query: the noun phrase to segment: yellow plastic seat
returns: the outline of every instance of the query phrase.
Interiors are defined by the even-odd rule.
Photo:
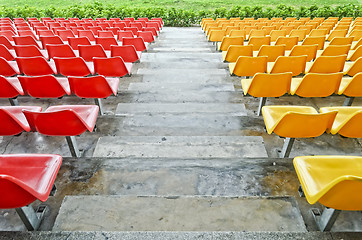
[[[243,45],[244,43],[244,38],[242,37],[224,37],[222,41],[217,43],[217,49],[220,51],[226,51],[229,47],[231,45]]]
[[[324,36],[318,37],[313,37],[309,36],[307,37],[306,37],[302,43],[302,45],[311,45],[318,44],[318,49],[321,50],[324,48],[325,38]]]
[[[354,29],[356,30],[351,31],[348,35],[349,37],[353,37],[354,39],[354,41],[359,41],[362,37],[362,30]]]
[[[306,68],[306,73],[332,73],[343,72],[344,66],[347,56],[348,55],[341,55],[337,56],[321,56],[317,58],[314,62],[308,62]]]
[[[226,29],[226,36],[229,36],[232,30],[240,30],[240,27],[236,26],[227,26]],[[243,35],[242,37],[244,37]]]
[[[214,18],[203,18],[200,24],[203,30],[205,25],[207,23],[216,22],[212,19]]]
[[[333,28],[334,26],[334,24],[325,24],[318,26],[316,30],[321,30],[325,30],[325,36],[329,34]],[[321,31],[321,32],[317,34],[315,33],[313,33],[317,35],[315,36],[323,36],[323,32]]]
[[[214,27],[218,27],[218,24],[215,22],[207,22],[206,24],[205,22],[204,28],[204,32],[207,33],[209,29],[209,28]]]
[[[347,45],[351,44],[352,47],[353,37],[335,37],[329,42],[328,46],[333,45]]]
[[[314,29],[310,32],[309,37],[319,37],[323,36],[324,37],[328,34],[328,30],[326,29]]]
[[[286,35],[289,35],[290,33],[294,28],[293,26],[287,26],[283,25],[285,26],[280,27],[280,30],[285,30],[286,31]]]
[[[362,73],[358,73],[351,78],[342,78],[342,80],[339,87],[338,94],[341,95],[343,94],[344,95],[351,98],[358,97],[362,97]],[[353,102],[349,103],[344,105],[351,105],[352,103]]]
[[[294,158],[293,163],[299,180],[305,196],[309,204],[314,204],[318,201],[326,207],[321,215],[318,216],[314,215],[315,218],[320,231],[330,231],[337,217],[340,210],[355,211],[362,211],[362,157],[352,156],[336,156],[330,155],[328,156],[302,156]]]
[[[245,26],[244,29],[246,33],[246,35],[250,35],[250,32],[253,30],[258,30],[258,27],[256,26]]]
[[[253,57],[253,46],[251,45],[244,45],[246,46],[240,45],[230,45],[227,51],[223,51],[222,53],[223,61],[233,63],[231,62],[236,62],[239,56],[246,56]]]
[[[207,38],[209,38],[212,31],[219,30],[223,30],[221,28],[216,26],[217,27],[209,27],[206,32]]]
[[[326,107],[320,108],[320,112],[327,113],[333,111],[338,111],[337,115],[334,121],[332,126],[329,130],[331,134],[339,134],[345,137],[354,138],[362,138],[362,107],[342,106],[344,107]]]
[[[265,73],[267,70],[267,58],[266,56],[258,57],[254,57],[240,56],[235,63],[229,63],[229,70],[231,75],[241,76],[245,76],[248,77],[253,76],[257,73]]]
[[[260,29],[264,30],[266,35],[270,35],[271,31],[276,30],[276,26],[264,26]]]
[[[289,37],[298,37],[298,41],[303,41],[305,38],[307,34],[307,30],[305,29],[299,28],[301,29],[294,29],[290,32]]]
[[[267,56],[267,61],[270,62],[275,62],[278,57],[280,56],[284,56],[285,52],[285,45],[277,45],[273,46],[269,45],[262,45],[257,55],[258,56]]]
[[[271,40],[270,36],[265,36],[267,37],[251,37],[248,43],[248,45],[253,45],[253,51],[259,51],[260,47],[263,45],[270,45],[271,41],[270,38]]]
[[[359,58],[362,57],[362,46],[359,46],[356,50],[352,50],[349,52],[349,56],[348,54],[347,60],[351,61],[355,61]]]
[[[275,42],[279,37],[285,37],[286,35],[286,30],[273,30],[270,32],[271,42]]]
[[[274,133],[282,137],[293,138],[306,138],[317,137],[323,134],[326,130],[331,128],[332,124],[337,113],[337,111],[324,113],[318,113],[313,107],[305,106],[265,106],[262,108],[262,112],[265,124],[268,134]]]
[[[210,34],[208,40],[212,42],[221,42],[224,37],[226,34],[226,30],[213,30],[209,32],[211,33]]]
[[[344,55],[348,55],[349,51],[351,47],[351,45],[329,45],[329,46],[317,53],[317,57],[322,56],[333,56]]]
[[[307,57],[307,62],[309,62],[315,59],[316,57],[318,46],[317,44],[313,45],[295,45],[290,52],[288,56],[299,56],[306,55]]]
[[[259,108],[258,106],[257,116],[261,115],[261,108],[265,105],[267,97],[279,97],[289,92],[292,77],[292,73],[282,73],[272,74],[260,73],[256,73],[252,79],[242,79],[241,82],[244,95],[248,94],[254,97],[260,97]]]
[[[276,40],[275,45],[285,45],[286,49],[287,50],[291,50],[292,48],[298,44],[298,37],[296,36],[292,37],[280,37]]]
[[[344,74],[349,76],[353,76],[361,72],[362,72],[362,57],[361,57],[356,60],[357,61],[351,62],[346,62],[345,64],[344,71],[343,69]]]
[[[347,34],[348,30],[334,30],[328,35],[327,40],[327,41],[331,41],[334,39],[332,38],[339,37],[345,37]]]
[[[229,36],[232,37],[244,37],[242,38],[246,39],[246,34],[245,30],[236,30],[234,29],[230,31]]]
[[[290,91],[291,95],[297,95],[301,97],[326,97],[331,95],[337,92],[339,88],[340,83],[344,73],[332,73],[328,74],[312,73],[308,73],[302,78],[293,78],[291,84]]]
[[[248,36],[248,40],[249,39],[253,37],[265,37],[266,35],[266,34],[265,30],[256,29],[252,29],[249,34]]]
[[[352,50],[356,50],[358,47],[362,45],[362,39],[361,39],[356,42],[352,42]]]
[[[275,63],[268,63],[268,72],[271,73],[278,73],[291,72],[293,76],[296,76],[304,73],[306,64],[307,56],[303,55],[301,56],[282,56],[278,57]]]

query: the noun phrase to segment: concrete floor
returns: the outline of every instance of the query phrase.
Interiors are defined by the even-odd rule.
[[[292,163],[292,159],[277,159],[284,140],[274,134],[269,135],[265,132],[263,118],[255,116],[259,100],[242,94],[240,78],[229,76],[226,63],[221,62],[221,53],[215,51],[215,46],[208,42],[200,28],[164,28],[156,42],[152,44],[150,50],[142,55],[141,62],[134,65],[131,77],[121,78],[118,96],[102,100],[107,114],[97,119],[97,131],[93,133],[87,132],[76,138],[85,157],[78,159],[69,158],[70,154],[64,137],[43,136],[36,133],[25,133],[17,137],[0,137],[0,153],[59,153],[65,158],[56,180],[58,191],[55,197],[50,197],[46,203],[50,208],[40,228],[43,232],[52,230],[58,214],[63,214],[58,218],[67,221],[66,212],[71,209],[66,205],[60,210],[64,196],[74,196],[76,201],[91,212],[94,196],[104,197],[104,202],[116,196],[133,198],[137,196],[157,196],[161,198],[170,196],[197,197],[207,196],[219,198],[228,197],[248,198],[263,197],[280,197],[293,198],[306,230],[312,232],[317,230],[309,210],[313,207],[323,208],[318,204],[311,206],[297,194],[298,182]],[[324,134],[320,137],[309,139],[296,139],[291,156],[328,154],[361,155],[361,143],[359,139],[350,139]],[[266,105],[305,105],[317,108],[328,106],[342,106],[345,97],[335,96],[324,98],[301,98],[293,96],[284,96],[279,98],[269,98]],[[343,212],[338,218],[333,231],[362,231],[362,212]],[[36,105],[45,108],[51,105],[70,104],[93,104],[93,100],[68,97],[62,99],[44,100],[20,97],[19,101],[20,105]],[[0,210],[0,230],[19,231],[25,230],[14,210]],[[183,218],[170,209],[165,215],[180,217],[176,225],[167,227],[168,231],[187,231],[191,228],[180,229],[179,223],[190,218],[190,214]],[[222,228],[231,231],[266,231],[270,229],[255,223],[254,227]],[[217,231],[204,227],[192,228],[193,231]],[[98,229],[86,228],[71,230],[118,230],[105,227]],[[65,228],[58,222],[56,230],[70,230]],[[247,209],[249,205],[235,204],[240,209]],[[10,105],[6,99],[1,99],[0,105]],[[354,105],[362,105],[362,100],[356,98]],[[191,211],[191,214],[199,215],[203,212]],[[155,207],[156,211],[163,211],[163,207]],[[97,221],[106,226],[108,222],[99,220]],[[133,231],[145,229],[134,227]],[[88,218],[80,213],[79,218]],[[271,211],[265,210],[265,216]],[[245,223],[251,223],[246,218]],[[111,203],[108,212],[112,209]]]

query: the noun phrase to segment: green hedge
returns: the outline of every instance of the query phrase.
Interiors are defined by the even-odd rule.
[[[91,4],[79,5],[75,5],[67,7],[57,7],[51,6],[41,9],[25,5],[26,6],[12,8],[0,6],[0,16],[13,18],[16,17],[53,17],[76,17],[80,18],[93,17],[91,18],[102,17],[110,18],[113,17],[118,17],[122,18],[127,17],[162,17],[166,26],[190,26],[199,23],[202,18],[209,17],[215,18],[220,17],[224,17],[228,18],[233,17],[256,17],[254,18],[265,17],[269,18],[274,17],[328,17],[332,16],[337,17],[356,17],[361,16],[362,10],[362,5],[347,4],[334,7],[326,6],[320,7],[316,6],[295,8],[290,6],[280,5],[274,8],[264,8],[260,6],[235,6],[228,9],[224,8],[219,8],[212,10],[206,10],[196,11],[192,9],[187,10],[182,9],[158,7],[152,8],[132,8],[109,4],[103,4],[97,1]]]

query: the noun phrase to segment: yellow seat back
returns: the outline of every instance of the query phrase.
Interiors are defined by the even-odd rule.
[[[309,37],[306,37],[302,43],[302,45],[311,45],[318,44],[318,49],[321,50],[324,48],[325,38],[325,36],[316,36],[318,37],[314,36],[315,37],[311,36],[307,36]]]
[[[236,26],[227,26],[226,29],[226,35],[230,35],[230,32],[233,30],[240,30],[240,27]]]
[[[351,76],[353,76],[361,72],[362,72],[362,57],[361,57],[357,59],[353,64],[347,71],[345,74]]]
[[[253,29],[252,29],[249,34],[248,39],[250,39],[252,37],[262,37],[266,36],[266,34],[265,30]]]
[[[331,32],[327,38],[327,41],[331,41],[334,39],[332,38],[339,37],[345,37],[347,34],[348,30],[346,29],[342,30],[335,30],[331,31]]]
[[[265,56],[269,57],[267,59],[268,62],[274,62],[280,56],[284,56],[285,52],[285,45],[277,45],[273,46],[269,45],[262,45],[257,55],[258,56]]]
[[[304,73],[306,64],[307,56],[303,55],[301,56],[282,56],[278,57],[276,61],[270,72],[275,73],[292,72],[293,76],[296,76],[300,74]]]
[[[322,56],[317,58],[314,62],[309,71],[311,73],[330,73],[343,72],[344,65],[347,57],[347,55],[340,55],[338,56]]]
[[[298,41],[303,41],[305,38],[307,34],[307,30],[302,28],[297,28],[299,29],[294,29],[290,32],[289,37],[298,37]],[[307,26],[303,26],[306,28],[307,28]]]
[[[348,53],[351,47],[351,45],[331,45],[327,47],[326,47],[321,54],[321,56],[333,56],[344,55],[348,55]]]
[[[362,95],[362,73],[357,73],[359,74],[354,75],[352,79],[347,79],[349,78],[343,79],[342,80],[339,89],[338,94],[343,94],[350,97],[361,97]]]
[[[272,30],[270,33],[271,41],[274,42],[280,37],[285,37],[286,35],[286,30]]]
[[[246,34],[245,30],[238,30],[232,29],[229,34],[230,37],[244,37],[242,38],[246,39]]]
[[[224,37],[221,43],[220,48],[219,50],[224,51],[228,50],[229,46],[232,45],[243,45],[244,43],[244,38],[242,37]]]
[[[359,58],[362,57],[362,46],[360,46],[355,50],[354,51],[354,52],[349,59],[351,61],[355,61]]]
[[[294,46],[289,54],[289,56],[299,56],[306,55],[307,57],[307,62],[311,61],[316,58],[316,57],[318,46],[317,44],[313,45],[296,45]]]
[[[293,79],[291,87],[291,94],[293,95],[295,94],[302,97],[325,97],[329,96],[338,91],[339,86],[344,73],[319,74],[321,73],[308,73],[301,79]]]
[[[359,41],[362,37],[362,30],[356,29],[352,31],[351,31],[348,36],[351,37],[355,38],[354,39],[354,41]]]
[[[260,73],[256,73],[252,79],[242,79],[241,81],[243,90],[245,95],[248,94],[254,97],[279,97],[289,92],[292,77],[292,73],[282,73],[274,74]]]
[[[276,40],[275,45],[285,45],[286,49],[287,50],[291,50],[294,46],[298,44],[298,37],[296,36],[292,37],[280,37]]]
[[[353,37],[335,37],[330,41],[329,45],[345,45],[352,44],[353,40]]]
[[[233,70],[233,74],[237,75],[238,76],[253,76],[257,73],[265,73],[267,70],[267,57],[264,56],[260,57],[254,57],[240,56],[237,60],[235,64],[235,68]]]
[[[226,30],[212,30],[210,33],[209,38],[208,40],[212,42],[221,42],[226,33]]]
[[[300,182],[307,200],[311,205],[318,201],[325,206],[331,208],[340,210],[361,211],[362,209],[362,157],[350,156],[303,156],[294,158],[293,163]]]
[[[223,56],[223,60],[229,62],[236,62],[239,56],[247,56],[252,57],[253,55],[253,46],[251,45],[245,45],[247,46],[239,45],[230,45],[225,53],[224,50],[222,54]]]
[[[262,45],[270,45],[271,41],[271,40],[270,36],[265,36],[267,37],[251,37],[248,43],[248,45],[253,45],[253,51],[258,51]]]

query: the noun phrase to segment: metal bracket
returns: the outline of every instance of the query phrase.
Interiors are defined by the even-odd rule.
[[[54,196],[57,190],[56,186],[54,183],[53,186],[49,194],[49,196]]]
[[[320,213],[319,209],[310,209],[312,210],[312,214],[315,220],[320,231],[324,232],[325,231],[330,231],[333,225],[341,211],[342,210],[338,210],[331,208],[327,208],[326,206],[323,212],[324,213]]]
[[[344,102],[343,106],[351,106],[354,100],[354,97],[346,97],[346,98]]]
[[[291,151],[295,138],[285,138],[284,141],[284,143],[281,154],[280,153],[280,158],[285,158],[289,157]]]
[[[11,106],[19,106],[18,100],[15,98],[9,98],[9,103],[10,101]]]
[[[77,158],[81,157],[81,153],[80,152],[76,141],[75,136],[66,136],[66,139],[72,156]]]
[[[259,105],[257,113],[257,116],[260,116],[262,111],[262,108],[266,103],[267,98],[265,97],[260,97]]]
[[[104,115],[103,107],[102,103],[102,99],[101,98],[97,98],[95,99],[95,103],[98,107],[99,105],[99,115]]]
[[[305,195],[303,189],[301,185],[299,185],[298,190],[300,198],[301,197],[305,197]]]
[[[40,205],[35,212],[33,208],[29,205],[20,208],[16,208],[16,211],[26,227],[29,231],[35,231],[38,229],[43,218],[46,210],[48,208],[44,205]]]

